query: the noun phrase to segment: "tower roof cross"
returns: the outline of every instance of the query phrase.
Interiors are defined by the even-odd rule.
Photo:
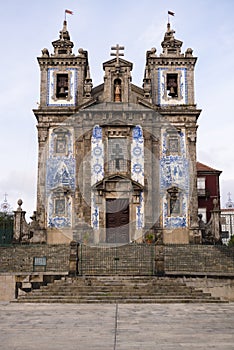
[[[117,65],[119,65],[119,58],[120,56],[124,56],[124,53],[121,53],[120,50],[124,50],[125,48],[124,46],[120,46],[118,43],[116,46],[111,47],[111,50],[116,50],[115,54],[113,51],[111,54],[111,56],[116,56],[117,61]]]

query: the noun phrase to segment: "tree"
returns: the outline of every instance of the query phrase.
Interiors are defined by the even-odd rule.
[[[229,247],[233,247],[234,245],[234,234],[233,237],[232,235],[229,241],[228,244]]]
[[[8,244],[12,242],[13,234],[13,230],[14,216],[12,213],[0,212],[0,244]]]

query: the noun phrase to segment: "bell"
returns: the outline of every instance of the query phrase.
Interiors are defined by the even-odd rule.
[[[64,87],[61,87],[59,91],[59,94],[64,94],[65,92],[65,91]]]
[[[170,89],[169,96],[175,96],[175,91],[173,86],[171,86]]]

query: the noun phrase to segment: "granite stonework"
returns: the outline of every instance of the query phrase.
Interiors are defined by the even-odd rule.
[[[191,49],[181,52],[182,42],[175,37],[169,23],[162,42],[162,51],[159,55],[154,48],[146,52],[146,62],[142,88],[133,84],[131,73],[133,64],[122,57],[124,48],[118,45],[112,48],[114,57],[104,63],[104,83],[93,88],[91,78],[87,50],[78,49],[78,55],[73,54],[73,45],[65,21],[58,40],[53,42],[54,51],[51,55],[47,49],[42,49],[42,56],[38,58],[41,74],[40,106],[34,110],[37,121],[39,147],[37,204],[36,221],[40,228],[46,232],[46,240],[50,243],[62,243],[74,240],[98,244],[108,243],[108,230],[116,231],[116,243],[122,242],[119,232],[124,232],[123,242],[143,241],[148,232],[161,242],[172,243],[194,243],[198,231],[196,173],[196,138],[197,120],[201,111],[196,106],[194,98],[194,71],[196,60]],[[112,215],[106,210],[112,201],[116,207],[116,212]],[[129,203],[125,209],[118,207],[121,202]]]

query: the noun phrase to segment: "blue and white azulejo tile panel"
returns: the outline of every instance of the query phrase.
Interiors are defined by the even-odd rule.
[[[132,132],[132,136],[131,153],[131,176],[133,180],[141,184],[142,185],[144,185],[144,141],[142,127],[138,125],[136,126],[135,126]]]
[[[104,176],[104,148],[102,138],[102,128],[98,125],[96,125],[93,129],[91,141],[91,185],[93,185],[98,182],[102,180]]]
[[[188,196],[184,193],[182,193],[182,211],[181,216],[168,216],[169,209],[168,206],[169,204],[166,196],[163,197],[163,227],[170,229],[180,228],[184,228],[188,226],[188,215],[187,211],[188,205]]]
[[[142,229],[144,226],[144,195],[142,192],[140,195],[140,203],[138,207],[137,205],[136,212],[136,229]]]
[[[92,186],[103,179],[104,175],[104,147],[102,137],[102,129],[99,125],[95,125],[92,132],[91,145],[91,186]],[[95,231],[99,228],[99,208],[95,201],[95,195],[93,191],[91,191],[91,225]]]
[[[73,145],[74,139],[73,134],[73,130],[63,126],[61,126],[50,131],[49,136],[49,158],[56,158],[63,157],[72,158],[73,156]]]
[[[180,151],[180,155],[167,155],[167,133],[164,131],[162,131],[162,156],[160,160],[160,192],[162,200],[163,226],[166,228],[172,228],[187,227],[188,223],[188,201],[190,190],[190,164],[189,160],[186,156],[186,152],[185,137],[183,132],[179,133]],[[169,207],[168,194],[167,190],[172,187],[178,188],[181,194],[181,202],[182,208],[180,216],[169,216]]]
[[[72,226],[72,194],[75,190],[75,176],[76,162],[73,153],[73,131],[63,127],[59,127],[51,131],[49,137],[49,142],[48,157],[46,167],[46,186],[47,208],[47,222],[49,227],[63,228]]]
[[[144,186],[144,140],[142,127],[140,125],[136,125],[133,129],[132,133],[131,156],[131,176],[132,180],[133,180]],[[144,195],[142,192],[140,195],[140,202],[139,206],[136,207],[136,229],[142,229],[144,226]]]
[[[60,157],[58,158],[54,158],[48,159],[47,164],[46,187],[47,193],[51,192],[50,191],[60,187],[65,187],[70,190],[73,191],[75,190],[75,159],[73,158]]]
[[[50,194],[48,200],[48,207],[47,211],[48,223],[48,227],[55,227],[60,229],[64,228],[68,228],[72,227],[72,201],[70,196],[66,196],[66,198],[64,198],[64,213],[60,214],[56,212],[56,200],[53,196],[53,194]]]
[[[91,225],[94,230],[98,230],[99,228],[99,208],[97,204],[96,206],[95,197],[95,196],[93,192],[91,192]]]

